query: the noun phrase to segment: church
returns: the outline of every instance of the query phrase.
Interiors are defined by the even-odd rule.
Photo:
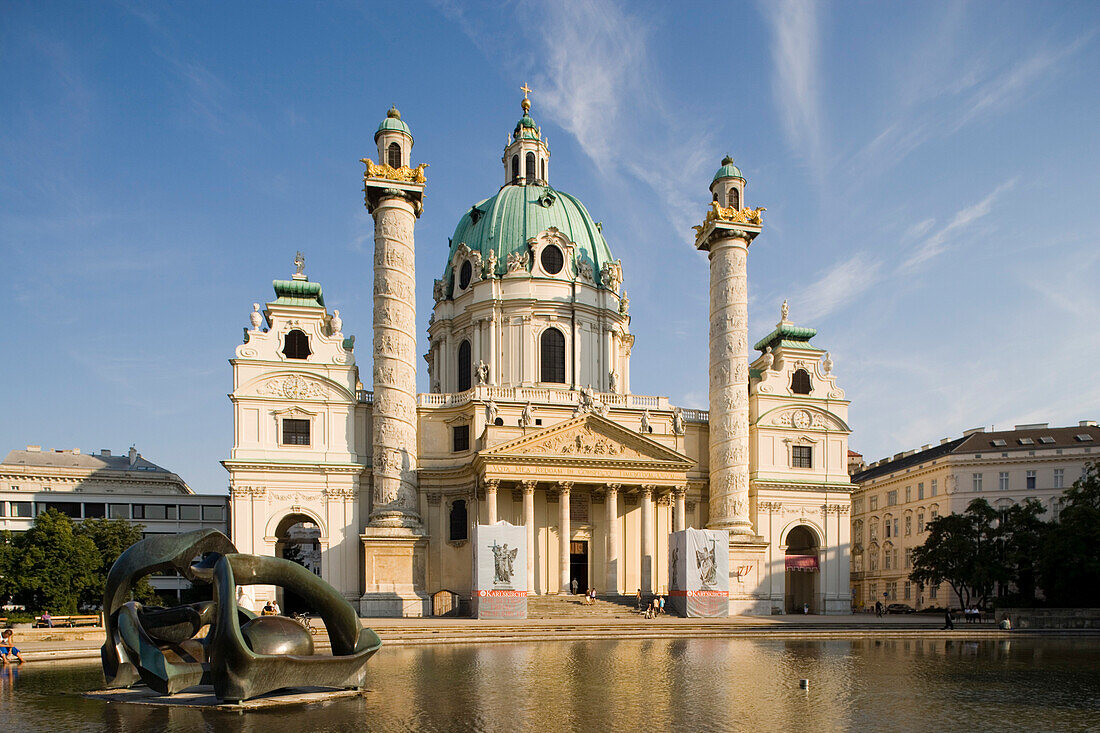
[[[364,202],[374,221],[372,351],[365,357],[336,311],[328,312],[320,283],[307,278],[300,254],[291,279],[273,281],[274,299],[253,306],[243,340],[231,361],[234,441],[228,461],[232,536],[241,552],[300,558],[368,616],[418,616],[433,613],[433,596],[470,600],[475,526],[507,522],[524,528],[528,594],[564,594],[593,587],[600,596],[666,594],[669,585],[669,533],[691,527],[721,530],[729,541],[729,614],[849,613],[850,480],[847,469],[848,407],[828,354],[811,342],[816,330],[790,322],[785,302],[773,331],[748,349],[747,272],[749,246],[763,230],[762,209],[745,206],[746,177],[728,156],[710,181],[711,206],[700,213],[694,245],[710,259],[709,410],[692,409],[632,391],[630,361],[636,335],[623,285],[631,264],[615,257],[610,241],[579,199],[551,185],[550,152],[525,90],[521,113],[503,150],[500,190],[460,213],[446,260],[431,277],[434,306],[427,320],[427,352],[416,353],[414,226],[423,212],[426,164],[412,165],[413,131],[393,107],[375,132],[378,162],[364,158]],[[271,598],[292,606],[271,587],[253,586],[256,604]],[[426,369],[429,393],[416,393],[417,369]]]

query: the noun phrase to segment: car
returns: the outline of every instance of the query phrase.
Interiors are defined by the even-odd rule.
[[[915,609],[907,604],[901,603],[891,603],[886,608],[886,613],[891,614],[910,614],[915,613]]]

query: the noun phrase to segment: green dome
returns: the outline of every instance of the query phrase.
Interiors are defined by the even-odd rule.
[[[726,156],[722,161],[722,166],[714,175],[712,179],[712,183],[722,178],[728,178],[730,177],[745,180],[740,169],[732,163],[735,163],[730,156]]]
[[[412,138],[410,128],[401,118],[400,112],[395,107],[391,107],[386,117],[379,125],[374,136],[376,141],[379,134],[385,131],[393,131],[402,132]]]
[[[507,272],[508,254],[527,252],[527,241],[550,227],[556,227],[567,238],[576,244],[575,260],[588,262],[598,282],[603,264],[614,260],[598,226],[580,201],[568,194],[543,185],[506,185],[496,195],[473,206],[461,217],[452,238],[443,279],[450,297],[451,263],[460,244],[465,243],[471,250],[480,251],[484,262],[492,250],[497,255],[497,275]]]

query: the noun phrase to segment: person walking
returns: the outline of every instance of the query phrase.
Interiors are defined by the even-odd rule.
[[[945,625],[942,630],[954,630],[953,620],[951,610],[946,608],[945,613]]]
[[[665,596],[662,595],[660,598],[659,609],[660,615],[664,615],[665,611],[665,607],[666,601]]]
[[[639,588],[636,595],[636,611],[641,613],[642,609],[642,595],[641,588]]]
[[[578,591],[578,582],[576,578],[572,578],[571,584],[572,594],[576,595]]]

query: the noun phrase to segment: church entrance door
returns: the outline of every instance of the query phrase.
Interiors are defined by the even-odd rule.
[[[321,567],[320,530],[310,517],[299,514],[291,514],[282,519],[276,531],[275,555],[302,565],[321,577]],[[308,612],[315,611],[307,601],[294,593],[280,588],[277,594],[283,612],[288,615],[295,612]]]
[[[785,609],[788,614],[818,613],[817,600],[820,575],[818,563],[818,546],[813,532],[805,526],[799,526],[792,529],[788,535],[785,562]]]
[[[570,541],[570,576],[571,580],[577,580],[577,593],[584,593],[588,590],[589,584],[588,541]]]

